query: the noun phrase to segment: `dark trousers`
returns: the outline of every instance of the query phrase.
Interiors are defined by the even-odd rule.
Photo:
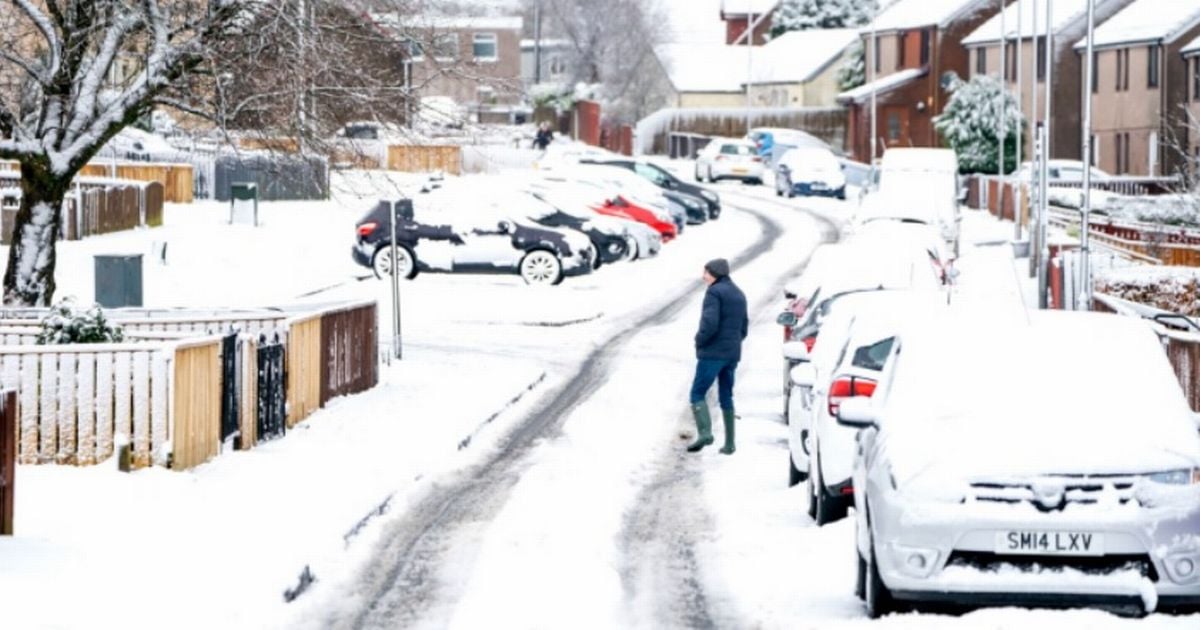
[[[723,410],[733,410],[733,392],[735,372],[738,364],[737,360],[707,359],[698,359],[695,374],[690,394],[690,403],[695,404],[703,401],[707,392],[715,380],[718,384],[718,395],[720,406]]]

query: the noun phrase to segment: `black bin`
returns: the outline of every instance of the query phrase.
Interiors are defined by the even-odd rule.
[[[143,305],[142,254],[121,254],[117,255],[95,255],[95,301],[104,308],[139,307]]]

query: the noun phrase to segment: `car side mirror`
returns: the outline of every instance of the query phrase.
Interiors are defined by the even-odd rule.
[[[842,401],[838,408],[837,415],[838,424],[846,427],[860,429],[878,427],[877,417],[871,398],[859,396],[850,398]]]
[[[810,355],[807,345],[801,341],[790,341],[783,344],[782,349],[784,358],[790,361],[809,361]]]
[[[816,372],[811,363],[805,363],[792,368],[789,374],[792,384],[796,386],[810,388],[814,386],[816,379]]]
[[[508,221],[500,221],[497,226],[501,234],[508,234],[512,233],[513,229],[513,224]]]
[[[776,320],[779,325],[791,327],[797,325],[799,317],[794,313],[790,311],[785,311],[780,313]]]
[[[613,199],[609,198],[604,200],[604,205],[607,207],[611,207],[615,204],[614,203]]]
[[[960,203],[964,203],[967,201],[969,192],[966,188],[963,188],[958,191],[957,199]]]
[[[402,199],[395,202],[395,209],[397,216],[412,221],[414,216],[412,199]]]

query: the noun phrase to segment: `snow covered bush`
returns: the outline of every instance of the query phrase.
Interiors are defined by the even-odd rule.
[[[1098,276],[1096,280],[1096,291],[1134,302],[1192,317],[1200,317],[1200,269],[1188,267],[1161,267],[1139,266],[1110,271]]]
[[[75,344],[80,343],[107,343],[124,341],[124,334],[119,326],[108,321],[99,305],[95,304],[86,309],[80,309],[71,298],[66,298],[52,307],[49,313],[41,322],[41,331],[37,337],[37,344],[42,345]]]
[[[1015,149],[1018,134],[1024,129],[1025,120],[1011,91],[1005,89],[997,76],[976,75],[964,83],[957,75],[951,75],[949,89],[952,94],[943,113],[934,118],[934,126],[948,146],[957,152],[961,173],[996,173],[998,164],[1000,101],[1003,95],[1005,118],[1005,173],[1014,172],[1018,161]]]
[[[848,58],[838,70],[836,76],[840,90],[844,91],[854,89],[866,83],[866,69],[865,48],[860,39],[853,44],[848,53]]]
[[[772,18],[772,36],[777,36],[789,31],[800,30],[856,27],[867,23],[875,13],[878,4],[876,0],[782,0]]]

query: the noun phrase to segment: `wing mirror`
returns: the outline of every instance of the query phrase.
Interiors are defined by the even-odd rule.
[[[810,355],[807,345],[801,341],[790,341],[783,344],[782,349],[784,358],[790,361],[809,361]]]
[[[609,199],[605,199],[604,203],[605,207],[612,207],[614,204],[614,200],[611,198],[607,198]]]
[[[958,203],[964,203],[967,201],[969,192],[967,188],[962,188],[958,192],[957,197]]]
[[[864,429],[878,426],[877,418],[874,406],[869,397],[858,396],[850,398],[842,401],[838,408],[837,415],[838,424],[851,428]]]
[[[810,388],[814,386],[816,379],[816,374],[815,369],[811,363],[806,363],[793,367],[789,374],[792,384],[796,386]]]
[[[411,199],[401,199],[394,202],[395,211],[397,216],[412,221],[414,216],[413,203]]]
[[[514,228],[513,224],[509,221],[500,221],[497,226],[501,234],[508,234],[512,233]]]
[[[776,320],[779,325],[790,327],[795,326],[798,322],[798,316],[793,312],[789,311],[785,311],[780,313]]]

